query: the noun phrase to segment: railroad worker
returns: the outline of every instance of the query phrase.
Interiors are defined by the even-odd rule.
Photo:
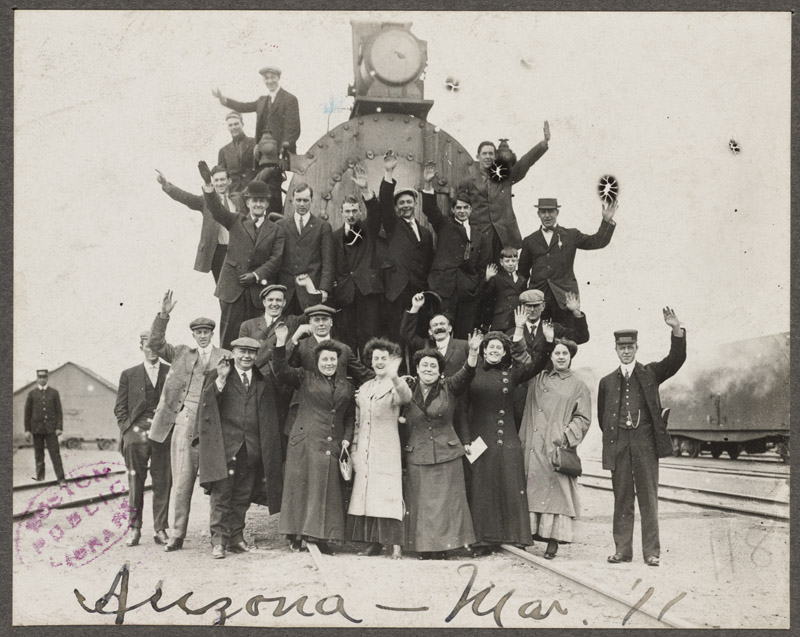
[[[520,248],[522,244],[522,239],[512,204],[512,185],[522,180],[531,168],[549,148],[550,132],[549,123],[544,121],[544,139],[527,152],[514,164],[506,178],[497,180],[492,177],[491,170],[496,158],[496,145],[490,141],[484,141],[479,144],[476,157],[477,162],[469,166],[469,178],[459,186],[459,190],[465,190],[469,195],[473,209],[470,223],[475,230],[485,236],[492,250],[485,253],[491,257],[483,265],[490,263],[497,263],[501,249],[505,247]]]
[[[224,168],[230,179],[229,192],[238,193],[244,190],[249,183],[255,178],[255,172],[253,160],[256,144],[256,140],[246,135],[244,131],[242,115],[236,111],[230,111],[226,116],[226,121],[232,140],[218,151],[218,166]]]
[[[342,542],[345,536],[345,519],[343,483],[339,467],[341,449],[348,448],[352,439],[355,414],[354,388],[338,370],[338,362],[341,352],[339,345],[330,341],[321,342],[315,349],[316,369],[312,371],[289,367],[286,358],[286,341],[289,333],[285,325],[277,325],[276,330],[276,345],[273,358],[273,367],[278,381],[295,388],[293,403],[297,405],[297,416],[291,430],[287,453],[279,532],[289,537],[291,551],[300,551],[303,539],[316,542],[321,552],[332,555],[335,551],[328,541]]]
[[[469,353],[465,365],[452,376],[443,377],[444,361],[436,349],[424,349],[414,353],[413,362],[417,374],[411,402],[405,409],[406,426],[408,433],[404,451],[407,474],[407,487],[404,495],[408,510],[405,537],[405,548],[419,553],[422,559],[447,559],[447,551],[474,544],[475,537],[467,501],[462,457],[470,443],[468,426],[464,419],[456,429],[453,417],[458,405],[457,398],[467,390],[474,376],[483,335],[476,331],[469,339]]]
[[[486,267],[485,276],[480,293],[483,308],[482,323],[489,326],[492,331],[512,332],[514,328],[514,313],[520,303],[519,295],[527,289],[527,279],[519,274],[517,268],[519,259],[517,249],[505,247],[500,251],[500,269],[492,262]]]
[[[659,385],[671,377],[681,368],[686,358],[686,344],[685,331],[674,311],[667,306],[663,311],[664,321],[672,330],[670,352],[663,360],[643,365],[637,362],[638,334],[637,330],[621,330],[615,332],[616,351],[621,364],[618,369],[601,379],[597,396],[599,425],[603,433],[603,468],[611,471],[614,500],[613,532],[616,552],[607,558],[610,563],[628,562],[632,561],[632,539],[634,523],[634,500],[638,499],[641,520],[643,556],[646,565],[659,566],[660,550],[658,523],[658,459],[672,454],[672,446],[662,414]]]
[[[411,188],[403,188],[396,191],[393,172],[397,165],[397,157],[390,150],[384,157],[384,176],[379,189],[383,229],[386,235],[385,256],[381,267],[384,274],[384,294],[386,301],[384,308],[387,314],[387,329],[390,339],[399,342],[401,338],[400,322],[404,312],[409,306],[413,296],[427,288],[426,280],[433,260],[433,240],[431,232],[415,220],[418,192]]]
[[[307,307],[321,302],[325,303],[333,287],[335,269],[333,231],[329,223],[310,213],[314,191],[308,184],[300,183],[294,189],[292,199],[293,214],[287,215],[278,222],[286,238],[285,248],[279,270],[277,282],[286,287],[287,312],[298,315]]]
[[[391,559],[401,558],[403,539],[403,508],[401,446],[398,425],[401,407],[411,402],[412,392],[407,382],[397,374],[402,358],[400,345],[387,340],[375,338],[369,341],[365,350],[365,358],[370,364],[376,376],[361,386],[356,396],[358,419],[356,423],[352,449],[354,475],[346,528],[347,540],[367,543],[367,547],[359,554],[369,556],[380,555],[383,546],[391,548]]]
[[[223,348],[229,348],[231,343],[238,335],[241,323],[262,314],[262,305],[259,295],[262,286],[275,281],[284,250],[285,238],[282,228],[265,217],[269,200],[267,187],[263,182],[255,181],[249,183],[243,195],[249,214],[227,212],[214,194],[205,163],[201,162],[200,171],[204,181],[203,189],[206,204],[215,220],[228,229],[230,236],[228,251],[215,292],[222,305],[222,312],[220,328],[220,341]]]
[[[191,209],[201,212],[203,218],[200,238],[197,249],[194,270],[205,273],[211,271],[216,285],[219,279],[229,242],[229,234],[226,226],[217,223],[208,208],[203,195],[195,195],[179,188],[168,181],[158,170],[157,180],[161,185],[162,189],[167,195]],[[229,212],[243,212],[245,208],[244,202],[230,191],[230,182],[225,167],[217,166],[211,171],[211,184],[225,210]]]
[[[301,132],[298,101],[296,97],[280,86],[281,74],[281,69],[273,65],[268,65],[259,70],[267,89],[267,95],[262,96],[251,102],[240,102],[223,96],[218,89],[212,90],[212,94],[219,100],[222,105],[242,113],[256,112],[255,140],[260,140],[263,132],[269,130],[276,140],[279,148],[288,142],[288,150],[293,153],[297,152],[296,144]]]
[[[594,235],[586,235],[576,229],[559,227],[557,221],[560,207],[556,199],[540,198],[536,207],[541,221],[541,228],[524,239],[520,255],[519,270],[524,277],[529,278],[528,287],[544,291],[546,304],[545,317],[569,327],[574,323],[571,312],[567,305],[566,293],[570,292],[577,295],[578,287],[573,268],[577,249],[596,250],[607,246],[613,234],[616,223],[613,218],[618,208],[618,199],[608,205],[603,204],[601,225]]]
[[[447,376],[451,376],[463,366],[469,352],[469,346],[467,340],[453,338],[453,329],[449,317],[444,314],[438,313],[432,316],[429,321],[428,340],[417,335],[417,324],[419,313],[425,302],[425,293],[418,293],[411,299],[411,307],[404,312],[401,323],[401,333],[403,341],[408,347],[411,354],[419,350],[431,348],[435,349],[443,356],[443,373]]]
[[[282,455],[274,384],[271,379],[263,377],[254,365],[260,343],[255,339],[244,337],[233,340],[233,361],[221,359],[216,368],[209,371],[206,377],[198,422],[200,470],[200,484],[210,492],[210,532],[213,559],[225,559],[226,552],[243,553],[250,549],[243,536],[246,514],[252,501],[267,506],[271,515],[280,512],[282,485]]]
[[[48,369],[37,369],[37,386],[29,392],[26,398],[24,413],[24,419],[25,437],[27,442],[33,441],[35,464],[35,474],[34,481],[43,481],[45,476],[45,467],[44,450],[46,445],[59,485],[66,484],[60,452],[58,436],[63,432],[63,421],[62,408],[58,391],[48,385]]]
[[[573,520],[580,518],[581,506],[577,478],[553,470],[556,449],[562,447],[575,448],[583,441],[591,422],[591,397],[589,389],[570,369],[572,360],[577,352],[577,345],[572,340],[554,338],[552,326],[545,328],[549,354],[549,365],[530,380],[526,405],[519,435],[524,451],[527,492],[527,504],[533,540],[547,541],[544,558],[554,560],[560,543],[571,543],[574,538]],[[514,336],[515,340],[522,341],[524,327],[518,324]]]
[[[441,311],[454,318],[453,332],[456,338],[464,339],[476,327],[478,310],[480,285],[483,275],[481,263],[489,260],[491,247],[482,234],[471,227],[470,219],[472,211],[470,196],[467,192],[458,192],[452,203],[452,209],[448,215],[444,215],[439,208],[433,186],[436,170],[434,162],[427,162],[423,172],[422,210],[436,233],[437,245],[428,277],[428,288],[442,298]],[[480,257],[483,251],[487,252],[486,258]]]
[[[196,346],[169,344],[166,340],[166,330],[170,314],[176,303],[169,289],[164,295],[161,310],[154,320],[148,340],[149,347],[163,359],[171,364],[148,436],[152,440],[163,444],[172,432],[170,458],[174,491],[172,495],[173,507],[174,533],[165,547],[167,552],[182,549],[186,534],[194,485],[198,472],[199,462],[198,447],[192,443],[198,438],[197,427],[197,413],[206,370],[215,368],[223,357],[230,356],[230,352],[213,346],[211,342],[215,326],[215,321],[204,317],[195,318],[189,325]]]
[[[338,324],[340,339],[357,352],[363,353],[366,342],[381,332],[381,307],[383,287],[377,261],[376,244],[381,225],[381,211],[379,202],[367,184],[366,171],[360,163],[354,167],[354,180],[366,207],[366,220],[362,220],[358,200],[352,196],[346,196],[342,204],[343,225],[333,233],[335,252],[335,279],[332,297],[339,310]]]
[[[148,346],[149,330],[140,334],[140,348],[144,359],[143,363],[124,370],[120,377],[114,411],[120,431],[119,451],[123,455],[128,473],[130,507],[132,512],[129,521],[130,532],[126,542],[127,546],[135,546],[140,542],[144,504],[144,492],[149,462],[149,469],[152,482],[154,537],[155,544],[166,545],[169,539],[167,535],[170,492],[172,487],[172,478],[170,457],[171,431],[162,443],[149,439],[148,434],[165,382],[170,365],[160,364],[159,355]]]

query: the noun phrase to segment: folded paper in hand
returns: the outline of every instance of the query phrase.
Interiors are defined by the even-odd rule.
[[[487,448],[487,446],[483,440],[479,435],[470,445],[470,452],[466,454],[466,456],[470,463],[475,463],[474,462]]]

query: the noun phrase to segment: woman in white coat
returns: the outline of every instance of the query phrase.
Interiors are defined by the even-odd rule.
[[[392,547],[392,559],[401,558],[401,546],[403,542],[403,512],[401,452],[398,422],[401,406],[411,402],[412,391],[406,382],[397,374],[401,359],[401,348],[391,341],[373,338],[365,345],[365,359],[375,372],[375,378],[364,383],[356,395],[357,413],[353,445],[351,449],[354,473],[354,480],[347,521],[347,539],[369,543],[361,555],[380,555],[383,546]]]

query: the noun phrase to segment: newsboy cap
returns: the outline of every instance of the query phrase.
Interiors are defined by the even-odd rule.
[[[190,322],[189,326],[192,331],[199,329],[208,329],[213,331],[215,329],[216,325],[215,321],[211,319],[204,317],[199,317]]]
[[[615,342],[618,344],[627,344],[636,343],[638,339],[638,331],[633,329],[629,329],[625,330],[619,330],[614,332]]]
[[[419,197],[418,191],[413,188],[405,187],[395,191],[393,195],[393,203],[397,203],[398,198],[405,194],[411,195],[417,201]]]
[[[249,183],[242,195],[244,198],[270,198],[269,189],[266,183],[258,180],[254,180]]]
[[[252,350],[257,351],[260,349],[260,344],[258,340],[248,337],[241,337],[236,339],[231,342],[231,347],[236,348]]]
[[[275,73],[280,77],[282,73],[280,68],[276,66],[272,65],[267,65],[258,70],[260,75],[264,76],[268,73]]]
[[[519,296],[519,302],[522,304],[543,303],[545,299],[544,293],[537,289],[532,289],[522,292]]]
[[[140,338],[140,343],[144,343],[148,341],[149,341],[150,331],[151,330],[141,331],[139,338]]]
[[[330,307],[323,304],[316,304],[305,309],[304,312],[309,318],[314,316],[319,315],[327,316],[332,318],[336,315],[336,310]]]
[[[284,297],[287,290],[286,286],[279,284],[271,284],[265,286],[259,293],[260,298],[263,299],[266,295],[275,290],[278,290],[284,293]]]
[[[228,112],[225,118],[226,121],[233,118],[237,119],[241,122],[243,122],[243,119],[242,114],[236,111],[231,111],[229,112]]]
[[[556,209],[560,208],[556,198],[539,198],[538,202],[536,205],[537,208],[542,209]]]

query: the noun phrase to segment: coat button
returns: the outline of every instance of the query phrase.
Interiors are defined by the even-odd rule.
[[[504,387],[502,390],[503,395],[508,393],[508,388]]]
[[[503,383],[505,384],[509,383],[509,379],[507,378],[503,378]]]
[[[501,419],[497,421],[497,424],[501,426],[504,425],[504,420]]]
[[[503,440],[498,440],[497,443],[498,446],[502,446],[503,444]]]
[[[505,411],[504,409],[500,409],[498,413],[499,413],[500,416],[505,415]]]
[[[331,454],[331,453],[329,450],[325,452],[326,457],[327,456],[330,456]]]
[[[429,439],[432,440],[433,440],[433,436],[430,436]]]
[[[327,437],[327,441],[330,441],[328,442],[332,441],[332,437],[328,436],[330,437]]]
[[[504,432],[504,430],[502,429],[498,429],[497,432],[498,435],[502,435]]]

